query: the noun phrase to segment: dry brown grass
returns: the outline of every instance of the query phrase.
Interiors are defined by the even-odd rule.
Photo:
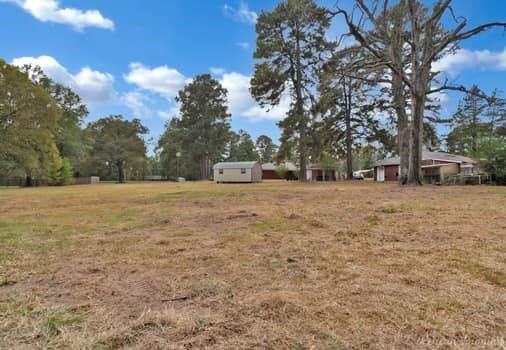
[[[0,190],[0,349],[64,348],[77,349],[406,349],[488,349],[505,348],[506,320],[506,189],[489,187],[441,187],[403,188],[396,185],[365,183],[302,184],[281,182],[268,182],[254,185],[218,185],[209,183],[109,185],[10,190]]]

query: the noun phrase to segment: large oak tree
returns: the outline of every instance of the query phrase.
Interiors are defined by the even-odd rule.
[[[114,167],[117,173],[117,181],[123,184],[126,180],[125,170],[129,167],[142,164],[145,160],[147,148],[142,136],[148,132],[148,129],[142,125],[139,119],[126,120],[120,115],[111,115],[110,117],[103,118],[89,124],[88,128],[95,142],[92,152],[92,157],[96,169],[103,165]]]
[[[12,169],[16,175],[26,175],[27,185],[31,185],[31,177],[38,177],[47,178],[50,172],[58,171],[61,164],[61,159],[54,141],[54,137],[61,115],[61,111],[58,107],[56,101],[41,87],[34,84],[26,73],[0,59],[0,160],[3,170]]]
[[[506,22],[493,22],[469,28],[467,18],[456,17],[451,6],[453,0],[437,0],[429,6],[418,0],[400,0],[393,5],[387,0],[355,0],[356,14],[339,8],[336,14],[342,14],[349,28],[350,35],[374,57],[374,64],[388,68],[390,72],[394,104],[397,112],[399,133],[399,151],[401,159],[401,183],[422,184],[421,169],[424,119],[429,95],[446,90],[466,91],[466,87],[449,85],[447,80],[436,86],[438,73],[433,71],[433,64],[443,56],[454,51],[462,41],[494,27],[506,27]],[[443,25],[442,18],[446,15],[454,19],[456,24],[450,28]],[[409,91],[409,104],[407,102],[404,93],[406,87]],[[409,105],[411,110],[405,109]]]

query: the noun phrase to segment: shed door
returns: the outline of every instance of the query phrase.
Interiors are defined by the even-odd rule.
[[[380,182],[384,182],[385,180],[385,170],[383,166],[381,166],[377,168],[377,181]]]

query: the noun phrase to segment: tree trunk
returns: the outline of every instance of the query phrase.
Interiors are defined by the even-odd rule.
[[[425,107],[425,97],[418,96],[413,98],[412,105],[413,115],[413,119],[411,131],[411,147],[408,177],[407,184],[422,185],[423,176],[421,170],[422,160],[423,128],[423,123]]]
[[[351,86],[345,82],[344,86],[345,108],[346,140],[346,157],[347,179],[349,180],[353,179],[353,165],[352,142],[351,115],[352,111],[351,110]]]
[[[400,118],[398,125],[398,151],[400,159],[399,174],[398,180],[400,184],[408,184],[408,177],[410,158],[410,147],[411,143],[410,140],[411,136],[411,132],[408,120]]]
[[[118,174],[118,182],[121,183],[125,183],[125,181],[124,166],[123,161],[120,161],[116,162],[116,163]]]
[[[297,31],[296,32],[296,66],[294,67],[296,71],[295,83],[296,101],[296,110],[298,122],[299,136],[299,146],[300,168],[299,181],[303,182],[307,181],[306,138],[307,129],[304,107],[304,100],[302,88],[302,81],[303,77],[301,65],[300,43],[301,37],[298,24],[296,24]]]
[[[305,182],[306,180],[307,182],[307,164],[306,159],[305,150],[300,149],[300,164],[299,181]]]
[[[394,23],[392,38],[392,63],[397,67],[397,71],[391,70],[392,78],[392,92],[393,104],[397,117],[397,149],[400,160],[399,173],[398,180],[400,184],[406,184],[408,180],[408,176],[410,149],[410,132],[408,116],[406,112],[407,104],[403,80],[402,75],[404,70],[403,57],[403,46],[404,42],[403,37],[403,23],[401,15],[394,18]]]
[[[422,157],[423,131],[423,123],[425,108],[426,93],[430,79],[429,80],[431,66],[426,67],[423,62],[425,55],[421,58],[419,53],[422,51],[422,43],[426,45],[432,40],[432,37],[427,37],[425,41],[422,41],[422,33],[424,30],[419,21],[419,7],[420,3],[416,0],[408,0],[408,8],[411,25],[411,40],[412,44],[411,65],[411,112],[411,127],[410,152],[408,174],[407,184],[418,185],[422,185],[422,175],[421,171]]]
[[[409,157],[410,153],[410,130],[408,117],[406,111],[406,101],[402,79],[398,74],[392,73],[392,85],[393,103],[397,116],[397,131],[398,129],[397,142],[398,154],[400,158],[400,168],[398,180],[400,184],[406,184],[408,181]]]
[[[203,156],[201,156],[199,160],[199,167],[200,171],[199,176],[199,180],[203,180],[205,177],[205,157]]]

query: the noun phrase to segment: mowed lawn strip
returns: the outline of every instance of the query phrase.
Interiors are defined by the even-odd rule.
[[[141,183],[25,189],[0,189],[0,348],[147,349],[275,349],[418,348],[493,349],[503,344],[506,331],[506,188],[494,187],[412,187],[364,182],[306,184],[270,181],[259,184],[230,185],[207,183]]]

